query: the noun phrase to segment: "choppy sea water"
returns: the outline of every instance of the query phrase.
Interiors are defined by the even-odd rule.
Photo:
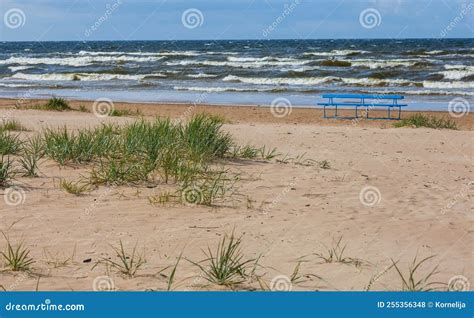
[[[409,109],[447,110],[449,101],[455,98],[462,98],[470,102],[474,99],[474,39],[416,40],[285,40],[245,41],[110,41],[96,42],[0,42],[0,97],[28,98],[58,96],[81,99],[109,98],[116,101],[169,102],[191,102],[225,104],[269,104],[276,98],[287,98],[294,106],[310,106],[321,100],[319,95],[330,92],[366,93],[389,93],[405,95],[410,105]]]

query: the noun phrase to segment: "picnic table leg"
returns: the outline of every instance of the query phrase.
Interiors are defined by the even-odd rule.
[[[358,118],[358,112],[357,111],[358,107],[356,105],[355,108],[355,118]]]
[[[337,112],[338,108],[336,107],[338,107],[336,103],[335,112],[335,116],[333,117],[337,117],[338,116]]]
[[[391,117],[390,110],[390,105],[388,108],[388,119],[392,118]]]
[[[326,107],[324,104],[323,109],[323,117],[326,118],[327,118],[326,115]]]
[[[366,108],[366,118],[368,119],[369,118],[368,114],[369,110],[367,105]]]
[[[400,121],[401,117],[401,107],[399,107],[399,111],[398,118]]]

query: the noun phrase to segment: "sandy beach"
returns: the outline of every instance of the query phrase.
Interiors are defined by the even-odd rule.
[[[275,148],[282,155],[270,160],[236,160],[227,162],[226,167],[240,176],[232,194],[210,206],[173,203],[152,204],[151,199],[167,185],[100,187],[91,192],[78,196],[64,192],[58,185],[63,178],[75,179],[91,170],[82,164],[61,166],[49,159],[41,159],[38,178],[16,176],[11,186],[1,189],[1,228],[13,242],[24,242],[35,262],[30,272],[1,271],[1,285],[11,290],[94,290],[99,283],[103,289],[126,290],[165,290],[170,272],[181,252],[183,257],[177,269],[174,290],[221,290],[225,287],[208,284],[193,263],[207,258],[202,250],[215,249],[222,236],[233,232],[242,237],[242,247],[246,257],[259,260],[257,279],[245,281],[237,289],[260,289],[292,274],[298,263],[301,278],[290,283],[293,290],[365,290],[369,284],[372,290],[401,290],[401,281],[395,270],[389,268],[393,259],[401,269],[407,269],[414,257],[436,256],[419,269],[421,275],[429,273],[435,266],[439,266],[435,281],[447,283],[455,276],[462,275],[472,281],[472,245],[473,115],[469,114],[455,119],[460,129],[456,131],[421,128],[393,128],[391,122],[370,120],[322,120],[320,110],[294,108],[289,116],[276,118],[264,107],[129,104],[115,103],[117,109],[139,109],[147,120],[157,115],[178,118],[191,107],[191,113],[203,111],[224,116],[228,122],[223,127],[238,143]],[[92,113],[73,111],[60,112],[11,108],[13,100],[1,100],[0,116],[18,120],[28,131],[18,133],[24,138],[38,134],[46,128],[67,127],[72,131],[108,123],[126,124],[136,120],[131,117],[113,117],[99,118]],[[115,257],[112,246],[118,246],[120,239],[128,251],[135,246],[145,255],[146,262],[133,278],[127,278],[96,261]],[[351,262],[324,262],[318,254],[324,255],[341,237],[345,256]],[[91,102],[73,101],[70,105],[91,107]],[[327,167],[311,163],[327,161]],[[432,113],[437,116],[450,116],[445,113]],[[11,196],[11,188],[16,191],[17,197]]]

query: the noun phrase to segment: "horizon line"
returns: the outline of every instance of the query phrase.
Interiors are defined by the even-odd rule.
[[[40,41],[36,40],[0,40],[1,43],[10,42],[20,43],[23,42],[113,42],[117,41],[126,42],[151,41],[171,42],[178,41],[210,42],[229,41],[308,41],[331,40],[387,40],[391,41],[406,40],[441,40],[439,41],[448,40],[474,40],[474,37],[452,37],[442,38],[416,37],[409,37],[405,38],[323,38],[301,39],[292,38],[270,39],[231,39],[233,38],[225,39],[177,39],[173,40],[157,39],[145,39],[123,40],[118,39],[108,40],[100,39],[102,40],[44,40]]]

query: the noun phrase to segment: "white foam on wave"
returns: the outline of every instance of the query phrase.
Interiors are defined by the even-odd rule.
[[[309,52],[303,53],[303,55],[308,56],[332,56],[336,55],[340,56],[344,56],[358,54],[369,53],[371,53],[367,51],[355,50],[333,50],[330,52]]]
[[[13,72],[15,72],[28,69],[33,68],[30,66],[10,66],[7,68]]]
[[[439,50],[432,50],[434,51],[430,51],[426,52],[426,54],[433,55],[442,53],[445,51]]]
[[[195,51],[181,51],[159,52],[136,52],[114,51],[110,52],[102,51],[81,51],[76,54],[82,56],[113,56],[121,55],[144,56],[198,56],[202,54]]]
[[[117,56],[88,56],[66,57],[43,57],[39,58],[31,57],[11,57],[5,60],[0,60],[0,64],[8,64],[31,65],[45,64],[50,65],[79,66],[85,66],[100,62],[107,62],[111,63],[122,62],[148,62],[157,61],[164,58],[160,56],[140,57],[136,57],[123,55],[119,55]]]
[[[474,75],[474,71],[466,70],[450,70],[446,71],[443,71],[438,73],[443,75],[445,79],[454,80],[460,80],[464,78],[469,76]]]
[[[199,73],[197,74],[188,74],[187,77],[194,78],[214,78],[218,76],[219,75],[211,74],[203,73]]]
[[[428,90],[422,90],[416,89],[418,90],[390,90],[391,95],[392,94],[397,94],[424,95],[432,95],[463,96],[474,96],[474,92],[456,91],[434,90],[426,89]],[[375,93],[386,94],[387,92],[385,91],[371,90],[370,93]]]
[[[407,67],[411,67],[417,64],[415,63],[426,62],[427,60],[401,59],[380,60],[362,59],[357,59],[353,60],[343,60],[349,62],[354,66],[359,67],[367,67],[371,69],[374,69],[390,67],[401,67],[399,66]]]
[[[229,75],[222,79],[223,81],[236,82],[259,85],[316,85],[334,81],[340,79],[337,77],[315,77],[293,78],[280,77],[276,78],[252,77],[242,77],[231,75]]]
[[[17,88],[33,87],[35,85],[27,84],[10,83],[0,83],[0,87]]]
[[[300,61],[293,58],[272,57],[271,56],[259,57],[235,57],[229,56],[231,57],[227,57],[227,60],[231,62],[257,62],[270,61],[289,62],[298,62]]]
[[[466,77],[474,75],[474,66],[458,65],[443,65],[446,70],[438,73],[443,75],[445,79],[454,80],[460,80]]]
[[[256,91],[263,92],[268,91],[272,91],[269,89],[251,89],[247,88],[225,87],[204,87],[182,86],[174,86],[173,89],[175,90],[188,91],[207,92],[211,93],[212,92],[241,92]]]
[[[338,82],[345,84],[363,86],[375,86],[398,85],[408,86],[417,84],[408,80],[398,79],[386,79],[352,78],[344,78],[331,76],[321,77],[302,77],[298,78],[284,77],[273,78],[253,77],[242,77],[231,75],[227,75],[222,81],[237,82],[259,85],[318,85],[327,83]]]
[[[474,82],[459,81],[445,82],[425,81],[423,81],[423,87],[427,88],[440,89],[457,89],[474,88]]]
[[[165,77],[166,75],[160,73],[148,74],[133,75],[119,74],[109,74],[87,73],[64,73],[38,74],[34,74],[16,73],[9,78],[13,79],[17,79],[35,81],[71,81],[75,80],[86,81],[93,81],[116,80],[141,80],[147,77],[155,76],[158,77]]]
[[[202,65],[213,66],[225,66],[239,68],[260,68],[268,66],[298,66],[307,64],[312,61],[308,61],[296,60],[292,59],[288,61],[267,60],[257,61],[243,61],[239,62],[235,61],[217,61],[205,60],[201,61],[193,60],[184,60],[176,62],[171,62],[169,61],[164,63],[165,65],[174,66]]]

